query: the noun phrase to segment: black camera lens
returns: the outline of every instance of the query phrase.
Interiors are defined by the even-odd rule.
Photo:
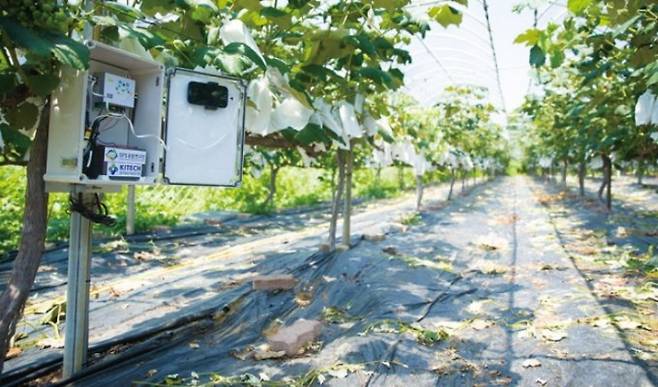
[[[226,108],[228,104],[228,88],[212,82],[205,83],[197,82],[190,82],[188,85],[188,102],[192,104],[204,106],[205,108],[214,110],[218,108]]]

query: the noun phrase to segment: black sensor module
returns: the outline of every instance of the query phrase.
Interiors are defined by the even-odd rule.
[[[190,104],[201,105],[208,109],[226,108],[228,104],[228,88],[213,82],[204,83],[191,81],[188,85],[188,94],[187,99]]]

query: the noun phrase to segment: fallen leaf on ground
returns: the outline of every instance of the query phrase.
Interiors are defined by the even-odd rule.
[[[310,305],[313,299],[312,296],[313,295],[309,292],[300,292],[296,294],[295,301],[298,305],[304,307]]]
[[[492,321],[490,320],[476,319],[471,322],[471,327],[476,330],[482,330],[490,327],[496,324]]]
[[[63,348],[64,346],[64,342],[63,338],[59,339],[51,338],[45,338],[47,339],[43,339],[38,342],[38,346],[41,348]]]
[[[396,247],[392,246],[387,246],[382,249],[382,251],[388,254],[393,255],[399,255],[399,253]]]
[[[627,316],[621,316],[616,318],[615,317],[615,322],[618,327],[623,330],[641,329],[650,330],[649,328],[645,326],[641,323],[637,321],[632,320]]]
[[[6,360],[8,360],[19,356],[22,352],[21,348],[17,347],[13,347],[11,348],[10,348],[6,355]]]
[[[548,330],[544,330],[541,332],[541,336],[545,339],[549,341],[556,342],[558,342],[562,340],[568,336],[565,332],[559,331]]]
[[[541,362],[539,360],[530,358],[532,359],[527,359],[522,363],[522,367],[527,368],[532,368],[539,367],[541,366]]]
[[[536,379],[536,383],[542,385],[542,386],[546,385],[548,381],[546,379],[538,378]]]
[[[283,351],[273,351],[267,350],[259,351],[261,350],[254,352],[254,358],[257,360],[263,360],[280,358],[285,356],[287,352]]]
[[[501,250],[507,248],[508,244],[507,240],[497,235],[491,233],[484,236],[482,236],[476,239],[475,243],[481,248],[488,251]]]

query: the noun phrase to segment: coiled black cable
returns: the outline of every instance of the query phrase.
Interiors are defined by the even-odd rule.
[[[109,211],[106,205],[101,200],[99,194],[95,193],[96,208],[90,207],[84,203],[83,194],[79,193],[76,198],[73,193],[69,199],[69,212],[77,212],[84,217],[95,223],[110,227],[116,225],[116,219],[109,215]]]

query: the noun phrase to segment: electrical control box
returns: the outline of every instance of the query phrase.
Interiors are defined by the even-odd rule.
[[[95,145],[88,166],[84,171],[87,177],[95,179],[125,180],[130,181],[138,180],[144,175],[144,166],[146,163],[146,152],[142,150],[126,148],[115,146]]]
[[[107,72],[102,72],[97,77],[100,88],[100,93],[103,103],[130,108],[134,108],[135,104],[135,91],[136,81],[133,79],[117,75]]]
[[[195,184],[219,186],[235,186],[239,184],[242,173],[243,145],[243,130],[235,130],[244,120],[246,96],[240,79],[203,73],[182,69],[175,69],[168,76],[166,126],[166,149],[163,175],[166,182],[170,184]]]
[[[187,185],[238,186],[241,181],[246,95],[246,85],[242,80],[218,74],[181,69],[173,69],[166,72],[162,64],[99,42],[89,41],[90,63],[88,71],[63,68],[62,81],[51,97],[47,169],[44,177],[49,191],[70,191],[73,185],[99,191],[117,190],[122,185],[182,184]]]

